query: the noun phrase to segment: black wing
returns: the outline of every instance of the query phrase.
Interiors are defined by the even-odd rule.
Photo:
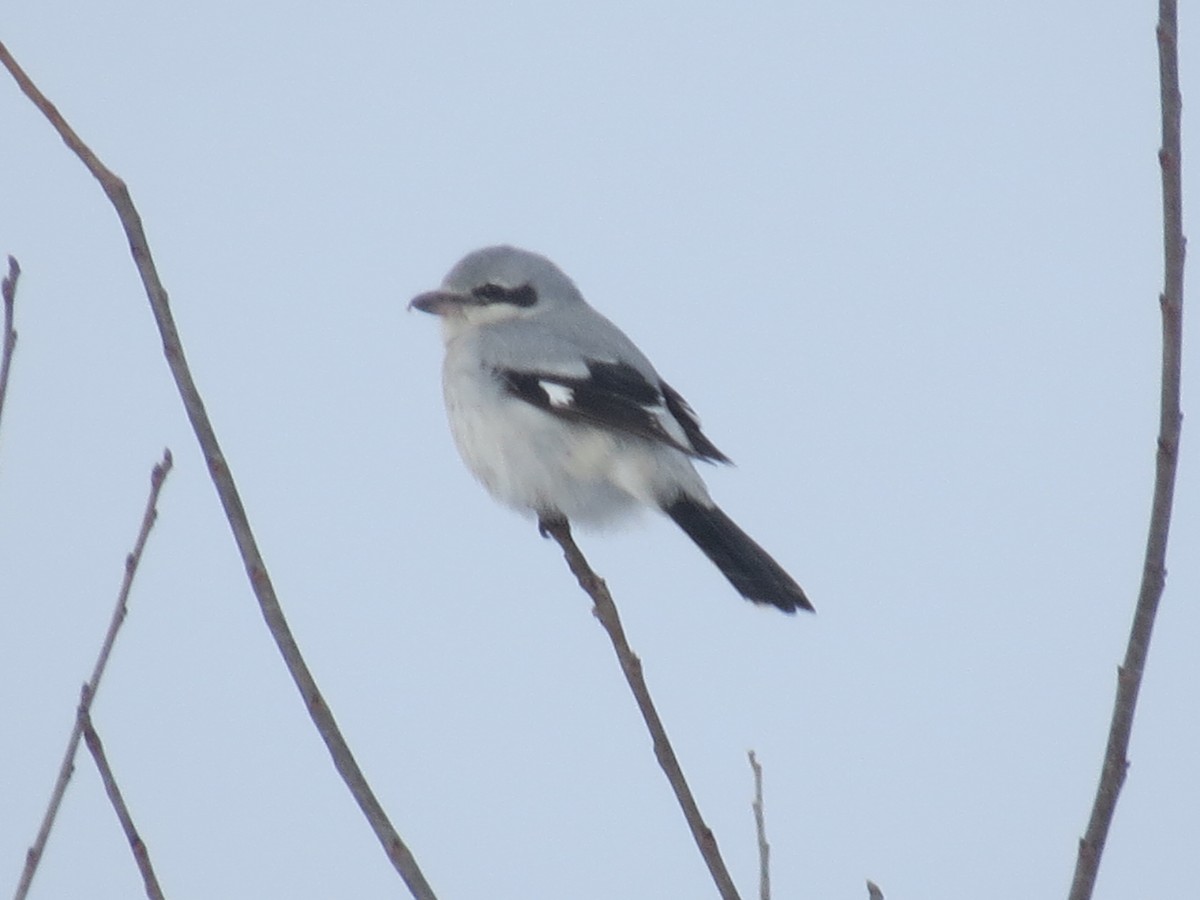
[[[691,456],[718,461],[729,461],[702,433],[694,414],[680,395],[664,383],[654,384],[629,364],[587,361],[587,376],[568,376],[556,373],[499,369],[497,374],[510,394],[550,413],[569,420],[585,422],[669,445]],[[687,440],[683,442],[672,436],[662,422],[668,415],[678,423]]]
[[[730,459],[725,455],[703,434],[698,417],[683,397],[665,382],[661,382],[661,387],[667,408],[683,429],[696,454],[701,458],[719,462],[730,463]]]

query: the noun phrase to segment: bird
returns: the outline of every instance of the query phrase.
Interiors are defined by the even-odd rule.
[[[470,252],[451,268],[437,289],[416,295],[408,307],[439,317],[445,350],[441,383],[452,436],[465,465],[498,502],[536,518],[543,535],[556,523],[603,525],[619,521],[646,506],[672,519],[746,599],[790,613],[814,608],[795,580],[714,502],[694,464],[731,462],[705,434],[693,408],[668,384],[626,334],[588,304],[574,282],[547,257],[511,246],[498,244]]]

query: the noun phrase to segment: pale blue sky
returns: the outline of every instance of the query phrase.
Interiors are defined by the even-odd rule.
[[[748,748],[764,763],[776,897],[861,898],[869,876],[893,899],[1064,897],[1093,792],[1141,564],[1156,434],[1161,263],[1155,3],[947,2],[573,7],[562,4],[206,4],[202,9],[130,0],[99,5],[9,3],[0,36],[138,201],[195,371],[298,640],[379,797],[442,898],[715,897],[590,605],[533,525],[494,505],[459,465],[441,411],[437,327],[403,308],[468,249],[504,240],[547,254],[647,352],[738,466],[708,473],[714,496],[804,584],[819,614],[790,618],[746,604],[668,521],[580,540],[612,587],[685,770],[745,897],[754,896],[756,871]],[[124,240],[107,200],[7,78],[0,89],[0,251],[21,259],[20,343],[0,440],[0,885],[14,883],[37,824],[138,523],[150,467],[167,445],[177,458],[95,719],[169,897],[393,898],[405,892],[334,771],[264,628],[169,376]],[[1169,575],[1122,798],[1096,898],[1187,896],[1200,843],[1197,451],[1186,430]],[[135,897],[141,884],[89,760],[82,758],[31,897]],[[1183,21],[1184,103],[1199,97],[1200,34]],[[1184,412],[1198,385],[1188,368]]]

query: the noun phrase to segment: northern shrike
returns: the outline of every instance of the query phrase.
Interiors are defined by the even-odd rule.
[[[813,609],[801,588],[774,559],[734,523],[712,500],[692,461],[730,462],[703,433],[695,413],[623,332],[588,305],[574,283],[547,258],[509,246],[493,246],[470,253],[452,268],[438,289],[415,297],[409,306],[440,317],[445,348],[443,390],[451,431],[465,464],[498,501],[539,518],[539,522],[604,523],[644,505],[662,511],[680,526],[745,598],[790,612]]]

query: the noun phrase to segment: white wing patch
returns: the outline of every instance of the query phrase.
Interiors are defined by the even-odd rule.
[[[574,404],[574,388],[548,380],[539,380],[538,384],[545,393],[552,407],[563,408],[571,408]]]

